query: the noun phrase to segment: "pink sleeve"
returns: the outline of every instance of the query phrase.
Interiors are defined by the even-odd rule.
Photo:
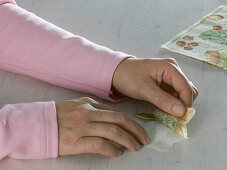
[[[1,32],[0,35],[0,68],[12,72],[27,75],[50,83],[71,89],[93,94],[105,99],[113,101],[117,99],[117,96],[110,97],[111,93],[112,78],[115,70],[121,61],[131,56],[128,55],[121,52],[113,51],[105,47],[96,44],[82,37],[73,34],[58,27],[23,9],[18,6],[10,4],[5,4],[0,7],[0,14],[1,18],[0,27]]]
[[[55,105],[55,101],[49,102],[38,102],[32,103],[10,104],[4,106],[0,111],[0,160],[6,157],[10,157],[18,159],[35,159],[54,158],[58,156],[58,129],[56,112]],[[20,40],[18,42],[16,39],[21,37],[14,35],[9,35],[12,30],[17,31],[17,26],[12,24],[13,20],[8,13],[6,9],[7,3],[16,4],[13,0],[0,0],[0,56],[0,60],[4,63],[5,59],[13,55],[17,57],[21,57],[21,54],[7,52],[8,50],[13,51],[18,44]],[[1,63],[1,68],[5,68],[5,65]],[[12,64],[14,59],[11,57]],[[14,4],[10,6],[16,7]],[[21,13],[18,13],[18,18]],[[19,62],[16,59],[14,62]],[[7,39],[4,37],[8,35]]]
[[[108,100],[116,101],[122,98],[113,94],[111,90],[112,77],[116,68],[121,61],[131,56],[111,50],[93,43],[79,36],[77,36],[58,27],[21,8],[16,5],[15,1],[11,0],[0,0],[0,69],[6,70],[15,73],[27,75],[53,84],[80,91],[92,93]],[[40,102],[24,104],[14,104],[4,106],[0,111],[0,159],[8,156],[19,159],[34,159],[53,158],[58,156],[58,131],[56,113],[54,102]]]
[[[54,100],[49,102],[36,102],[32,103],[12,104],[5,105],[0,111],[0,160],[7,156],[18,159],[36,159],[53,158],[57,157],[58,153],[58,132],[55,104]]]

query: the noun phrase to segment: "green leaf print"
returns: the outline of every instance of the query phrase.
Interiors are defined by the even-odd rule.
[[[227,37],[227,30],[210,30],[206,31],[201,34],[200,35],[199,37],[204,40],[209,41],[213,43],[219,44],[226,45]]]
[[[227,49],[222,49],[224,50],[219,50],[217,51],[219,55],[221,60],[223,60],[227,61]]]

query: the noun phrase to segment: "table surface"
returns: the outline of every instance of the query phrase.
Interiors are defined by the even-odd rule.
[[[223,0],[170,0],[107,0],[35,0],[17,0],[18,5],[55,24],[75,34],[80,35],[96,43],[139,57],[172,57],[176,59],[187,76],[198,88],[200,93],[193,105],[197,112],[194,118],[189,124],[188,128],[190,139],[186,141],[177,144],[167,151],[161,152],[152,149],[144,148],[138,152],[134,153],[127,151],[121,157],[115,158],[109,158],[99,155],[91,154],[87,154],[43,160],[23,160],[5,159],[0,162],[0,170],[75,170],[145,170],[149,169],[160,170],[222,170],[227,169],[227,71],[212,66],[208,64],[185,57],[165,51],[160,49],[160,45],[166,42],[171,38],[197,21],[220,5],[227,5],[227,1]],[[88,95],[48,84],[44,82],[27,77],[14,74],[3,71],[0,71],[0,106],[11,103],[54,100],[57,101],[79,97]],[[148,103],[130,99],[121,103],[111,103],[98,99],[104,102],[113,105],[128,114],[138,111],[149,111],[153,106]]]

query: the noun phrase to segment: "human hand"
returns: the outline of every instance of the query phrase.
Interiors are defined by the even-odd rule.
[[[113,88],[116,89],[119,93],[136,99],[143,100],[150,102],[154,104],[161,109],[169,113],[179,117],[183,115],[186,110],[185,105],[190,106],[198,94],[198,90],[196,88],[186,77],[180,68],[175,60],[171,58],[164,59],[156,58],[150,59],[152,58],[146,59],[129,58],[121,62],[115,71],[113,78]]]
[[[105,104],[102,104],[90,98],[84,97],[78,99],[65,101],[56,103],[56,107],[58,120],[59,134],[59,156],[72,155],[76,154],[89,153],[96,153],[104,155],[114,157],[119,156],[123,153],[118,147],[110,142],[113,141],[124,146],[132,151],[137,151],[144,145],[150,143],[150,139],[147,135],[147,133],[144,128],[121,112]]]

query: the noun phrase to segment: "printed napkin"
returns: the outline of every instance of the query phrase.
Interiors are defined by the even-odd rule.
[[[213,65],[227,70],[227,6],[220,6],[212,12],[190,27],[184,31],[179,34],[168,42],[162,45],[161,48],[166,49],[173,52],[202,61],[206,62]]]

